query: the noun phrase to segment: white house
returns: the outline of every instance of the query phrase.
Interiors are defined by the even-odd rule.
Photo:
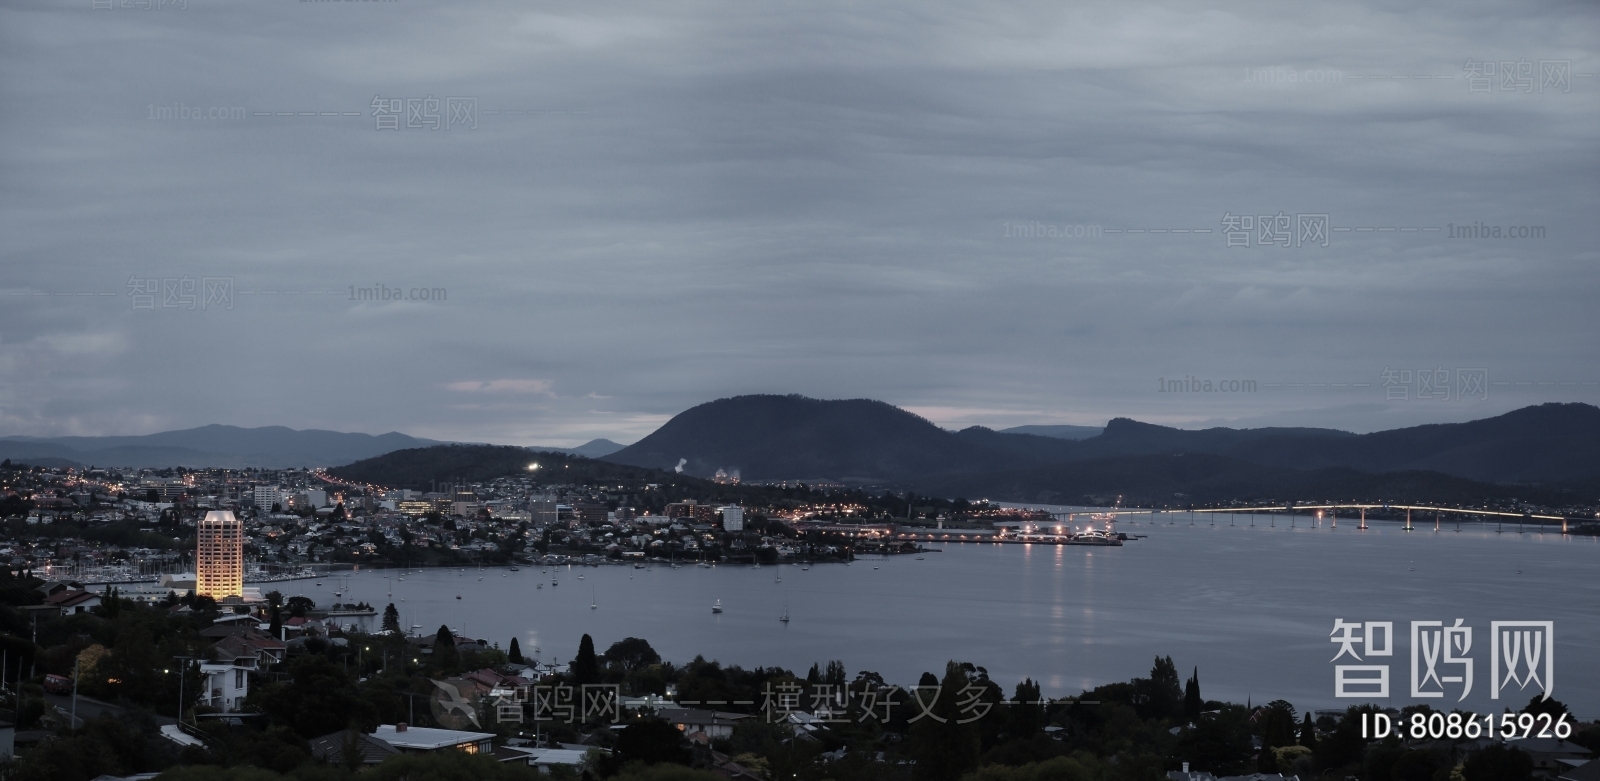
[[[226,662],[203,662],[200,666],[203,684],[200,703],[217,708],[224,713],[237,711],[242,708],[244,700],[248,695],[250,675],[257,670],[255,657],[242,656]]]

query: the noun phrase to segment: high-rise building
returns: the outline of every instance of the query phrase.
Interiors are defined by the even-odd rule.
[[[196,594],[209,596],[219,601],[225,598],[242,596],[243,588],[242,582],[244,566],[243,553],[244,534],[242,522],[230,511],[210,511],[198,525],[197,534],[198,542],[196,560]]]
[[[259,511],[269,511],[276,504],[282,507],[286,504],[285,492],[279,486],[255,486],[253,490],[253,502]]]
[[[737,532],[742,531],[744,527],[743,518],[743,509],[739,506],[730,505],[721,508],[721,513],[724,530],[728,532]]]

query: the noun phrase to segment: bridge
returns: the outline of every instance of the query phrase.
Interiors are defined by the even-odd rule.
[[[1547,522],[1560,522],[1563,535],[1569,532],[1569,518],[1562,516],[1440,506],[1368,503],[1345,504],[1289,504],[1274,506],[1250,506],[1211,508],[1156,509],[1117,509],[1095,512],[1053,513],[1052,517],[1070,521],[1076,515],[1091,515],[1101,520],[1109,516],[1148,515],[1154,520],[1155,515],[1186,513],[1190,515],[1227,513],[1231,517],[1240,513],[1258,513],[1289,514],[1292,526],[1299,511],[1313,512],[1313,523],[1318,524],[1326,518],[1337,529],[1338,511],[1347,510],[1357,514],[1358,529],[1367,529],[1366,513],[1370,510],[1387,512],[1404,510],[1406,514],[1404,530],[1411,531],[1415,529],[1412,519],[1412,512],[1434,513],[1434,529],[1439,531],[1441,515],[1475,516],[1474,520],[1499,520],[1503,526],[1505,519],[1514,519],[1521,523],[1539,523],[1541,527]]]

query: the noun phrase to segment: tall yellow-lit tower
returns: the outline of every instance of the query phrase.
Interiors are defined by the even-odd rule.
[[[242,596],[244,535],[241,521],[230,511],[209,511],[197,527],[198,544],[196,559],[196,594],[209,596],[219,601],[225,598]]]

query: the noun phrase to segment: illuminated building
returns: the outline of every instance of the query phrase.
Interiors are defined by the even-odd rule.
[[[724,530],[728,532],[735,532],[742,531],[744,527],[742,507],[729,505],[721,508],[721,513]]]
[[[196,594],[209,596],[219,601],[229,597],[241,598],[243,590],[242,582],[244,565],[243,552],[244,535],[242,522],[229,511],[210,511],[198,525],[197,534],[198,542],[196,560]]]

